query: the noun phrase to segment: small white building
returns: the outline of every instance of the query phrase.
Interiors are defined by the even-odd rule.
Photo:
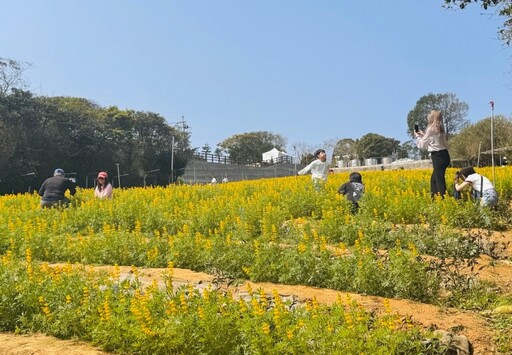
[[[287,152],[282,152],[277,149],[274,147],[273,149],[269,151],[262,154],[262,161],[268,163],[275,163],[285,159],[287,158],[284,158],[289,156],[285,153]]]

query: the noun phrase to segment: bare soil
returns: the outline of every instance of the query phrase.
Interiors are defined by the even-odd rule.
[[[389,299],[392,312],[410,318],[425,327],[456,332],[467,337],[474,346],[475,354],[495,354],[494,334],[487,317],[479,312],[465,311],[452,308],[444,308],[403,299]],[[82,342],[71,340],[60,340],[55,338],[37,334],[33,335],[17,335],[0,333],[0,354],[13,355],[23,355],[27,354],[48,355],[66,354],[87,355],[106,354],[95,348]],[[500,258],[496,259],[483,255],[478,259],[477,278],[494,282],[505,293],[512,293],[512,231],[506,232],[494,232],[487,240],[497,243],[500,253]],[[276,290],[281,296],[294,296],[299,302],[314,298],[323,304],[330,304],[336,301],[339,295],[348,296],[368,309],[380,312],[384,310],[384,298],[303,286],[293,286],[268,283],[258,283],[248,282],[253,289],[262,289],[269,294]],[[205,286],[215,281],[215,276],[194,271],[175,268],[173,280],[175,285],[188,284],[201,285]],[[149,269],[138,269],[139,277],[143,284],[150,285],[155,279],[159,284],[163,284],[162,275],[165,269]],[[231,287],[233,294],[246,292],[248,284]],[[120,267],[121,275],[127,275],[131,274],[131,267]],[[103,269],[110,270],[113,266],[97,266],[96,269]]]

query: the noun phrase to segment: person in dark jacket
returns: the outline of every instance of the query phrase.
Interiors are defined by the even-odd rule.
[[[345,195],[348,200],[353,204],[351,209],[352,213],[357,213],[359,208],[358,200],[362,197],[365,188],[362,182],[362,177],[360,173],[356,172],[352,172],[349,176],[349,181],[340,186],[338,193],[342,195]]]
[[[54,175],[44,181],[39,190],[38,194],[42,197],[40,203],[41,207],[46,208],[50,208],[56,206],[67,206],[70,201],[65,195],[65,193],[68,189],[71,195],[73,195],[76,193],[76,188],[74,183],[67,178],[65,176],[64,170],[59,168],[54,171]]]

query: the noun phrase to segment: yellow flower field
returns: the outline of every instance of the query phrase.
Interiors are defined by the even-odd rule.
[[[95,275],[82,268],[49,269],[47,263],[130,265],[137,267],[168,267],[171,281],[173,266],[208,272],[220,272],[234,279],[306,285],[387,297],[406,298],[423,302],[440,302],[442,288],[452,294],[442,302],[453,306],[474,289],[464,289],[423,256],[457,259],[473,258],[482,252],[474,240],[457,232],[462,228],[504,229],[508,227],[512,186],[511,169],[499,167],[495,171],[496,186],[501,200],[496,212],[479,207],[466,196],[462,201],[449,197],[431,202],[429,188],[430,170],[375,171],[362,173],[366,189],[359,214],[352,214],[345,198],[337,194],[338,187],[348,179],[348,174],[332,174],[322,191],[315,190],[309,177],[287,177],[202,186],[179,186],[117,190],[112,201],[95,200],[91,190],[79,190],[68,209],[43,210],[38,206],[39,196],[27,194],[0,197],[0,274],[5,286],[0,293],[0,329],[6,331],[35,329],[63,337],[76,336],[102,344],[106,349],[137,353],[165,353],[166,346],[184,353],[268,353],[268,348],[277,353],[324,353],[329,347],[348,349],[349,339],[361,339],[351,343],[349,353],[373,353],[386,339],[388,354],[407,348],[407,353],[435,353],[442,350],[422,348],[423,333],[413,324],[405,324],[390,315],[378,319],[344,299],[332,307],[321,307],[315,302],[293,310],[276,296],[269,300],[254,290],[248,302],[212,290],[202,293],[193,289],[173,290],[170,281],[166,290],[153,287],[144,291],[137,282],[121,281],[118,275]],[[479,172],[491,178],[491,168],[480,168]],[[450,184],[454,169],[447,172]]]

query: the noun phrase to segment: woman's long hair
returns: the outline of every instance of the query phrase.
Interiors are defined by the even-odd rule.
[[[437,110],[432,110],[428,116],[427,118],[428,122],[428,128],[430,128],[432,132],[437,133],[445,133],[445,128],[441,111]]]
[[[97,180],[96,187],[100,192],[110,184],[107,177],[105,177],[104,180],[104,185],[101,184],[99,180],[100,179],[95,179]]]

